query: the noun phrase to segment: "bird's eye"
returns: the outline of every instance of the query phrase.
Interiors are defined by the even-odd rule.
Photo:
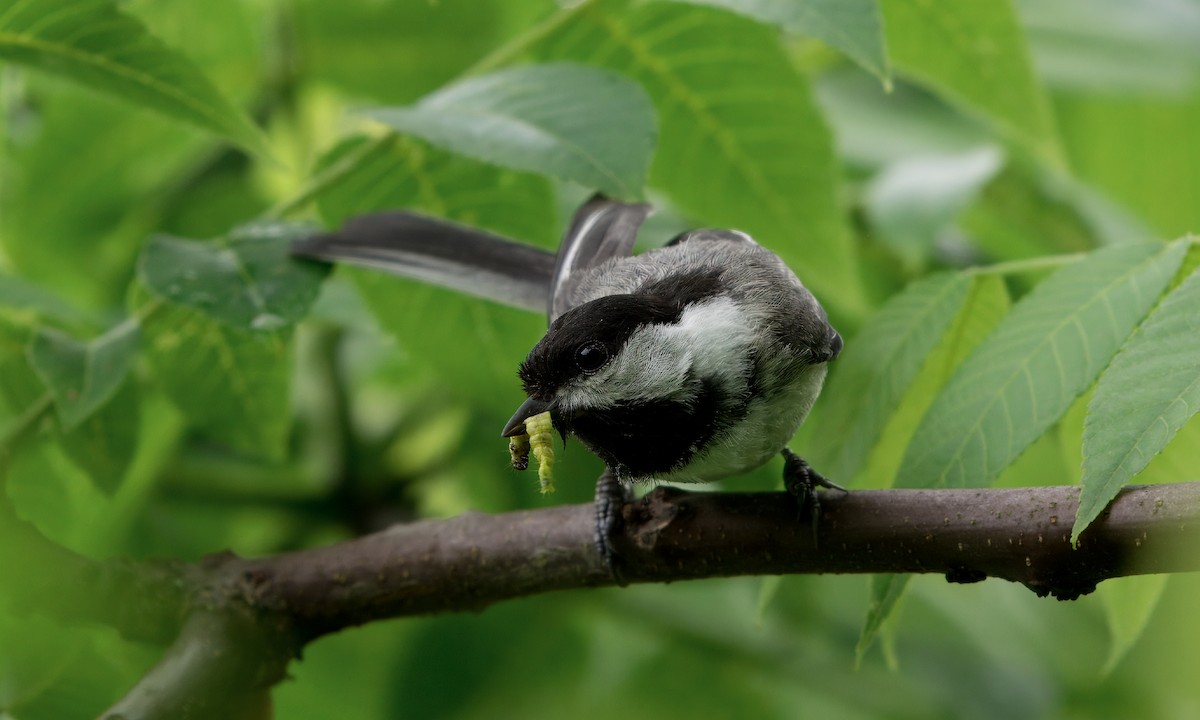
[[[609,359],[609,354],[604,345],[598,342],[593,341],[582,344],[576,351],[575,360],[580,370],[586,374],[592,374],[599,370]]]

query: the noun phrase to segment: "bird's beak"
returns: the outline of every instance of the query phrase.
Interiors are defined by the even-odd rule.
[[[839,355],[843,347],[843,341],[840,335],[830,327],[829,334],[827,337],[825,346],[813,352],[816,362],[822,363],[831,361]]]
[[[533,398],[529,398],[522,404],[507,423],[502,432],[502,437],[510,437],[524,433],[524,428],[525,420],[530,417],[546,411],[550,409],[550,404]]]
[[[831,334],[829,346],[830,360],[837,358],[843,347],[844,343],[842,338],[839,333],[831,329],[832,336]]]

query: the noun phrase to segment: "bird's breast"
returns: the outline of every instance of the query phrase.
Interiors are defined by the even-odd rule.
[[[667,474],[691,461],[715,437],[723,432],[736,415],[724,393],[713,385],[699,381],[695,391],[684,398],[627,400],[606,407],[570,412],[562,420],[565,427],[625,479],[643,479]]]
[[[711,482],[752,471],[769,461],[786,446],[806,417],[820,391],[827,369],[824,364],[805,366],[780,385],[760,388],[744,406],[740,415],[712,437],[702,451],[694,453],[682,464],[654,475],[655,479],[672,482]]]

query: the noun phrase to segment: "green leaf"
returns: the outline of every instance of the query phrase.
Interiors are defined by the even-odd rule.
[[[862,67],[885,81],[885,85],[890,87],[890,72],[884,41],[879,9],[876,0],[682,0],[690,3],[720,7],[743,14],[761,21],[775,24],[787,30],[819,39],[843,52]]]
[[[1096,593],[1103,607],[1110,636],[1109,654],[1101,671],[1101,675],[1110,675],[1143,633],[1159,602],[1170,576],[1166,574],[1157,574],[1114,578],[1098,585]]]
[[[761,628],[765,626],[766,616],[768,609],[778,595],[782,585],[783,576],[767,576],[762,578],[758,586],[755,615],[756,625]]]
[[[856,665],[860,664],[867,651],[871,646],[883,623],[890,617],[906,588],[911,576],[906,574],[878,574],[870,576],[869,587],[869,602],[867,616],[855,649]]]
[[[1195,201],[1200,181],[1200,134],[1193,131],[1200,123],[1200,95],[1194,93],[1186,98],[1162,98],[1135,96],[1112,92],[1103,94],[1063,94],[1056,98],[1055,109],[1075,175],[1100,189],[1147,221],[1155,230],[1154,236],[1175,237],[1200,228],[1200,204]]]
[[[357,137],[344,142],[322,159],[322,165],[327,167],[339,165],[349,158],[355,161],[337,180],[317,194],[317,203],[322,217],[329,225],[337,225],[354,215],[383,210],[407,207],[483,228],[517,240],[545,247],[555,247],[559,239],[549,183],[540,176],[512,171],[485,164],[432,147],[418,140],[391,135],[380,141]]]
[[[1049,173],[1041,172],[1032,164],[1014,159],[982,189],[976,201],[959,218],[958,225],[969,234],[972,244],[994,261],[1014,260],[1050,254],[1085,252],[1105,243],[1110,238],[1122,243],[1151,237],[1147,234],[1121,230],[1111,236],[1106,228],[1095,227],[1083,213],[1082,205],[1086,202],[1079,187],[1066,187],[1066,181],[1054,181]]]
[[[25,352],[29,365],[51,393],[57,412],[63,450],[92,480],[99,489],[110,494],[115,491],[134,457],[138,441],[139,396],[130,376],[139,342],[138,325],[131,320],[84,344],[54,329],[38,328]]]
[[[1003,278],[989,275],[978,275],[972,278],[971,285],[952,322],[935,347],[926,354],[919,372],[906,387],[898,404],[865,460],[859,459],[855,465],[861,469],[857,478],[846,477],[849,482],[860,487],[891,487],[915,431],[933,401],[965,358],[987,337],[1009,310],[1010,302]]]
[[[981,123],[969,118],[932,95],[904,84],[891,93],[882,93],[874,79],[851,69],[839,69],[821,73],[815,81],[816,90],[830,125],[835,128],[839,155],[849,165],[869,169],[921,155],[955,155],[971,151],[983,145],[995,143],[995,139]]]
[[[288,5],[289,18],[294,25],[296,53],[304,59],[304,79],[337,88],[351,97],[371,98],[382,103],[408,103],[450,82],[536,18],[557,7],[552,0],[538,0],[515,3],[510,0],[439,0],[435,2],[379,2],[375,0],[296,0]]]
[[[810,460],[830,477],[847,481],[855,477],[926,357],[945,332],[965,298],[972,281],[967,274],[944,273],[932,276],[914,284],[893,298],[865,324],[835,363],[824,396],[831,401],[817,428]]]
[[[16,618],[10,612],[0,612],[0,706],[7,716],[9,708],[19,708],[33,701],[57,681],[80,653],[85,640],[47,618],[37,616]],[[6,574],[22,586],[28,585],[30,580],[54,571],[63,572],[58,568],[39,568],[32,560],[36,553],[26,552],[6,552]]]
[[[1192,419],[1180,429],[1176,436],[1138,477],[1139,482],[1152,484],[1172,482],[1189,482],[1195,479],[1195,465],[1197,450],[1200,446],[1200,417],[1194,415]],[[1078,458],[1076,467],[1081,467],[1082,461]],[[1081,427],[1080,438],[1082,435],[1082,423],[1083,413],[1081,413]]]
[[[1200,268],[1200,240],[1192,236],[1189,236],[1191,240],[1189,247],[1176,276],[1172,283],[1171,288],[1173,290]]]
[[[1025,37],[1010,1],[955,3],[935,3],[928,0],[881,0],[888,49],[896,69],[967,109],[981,114],[1004,133],[1023,143],[1044,159],[1062,165],[1062,154],[1055,132],[1047,98],[1034,73]]]
[[[40,321],[48,321],[59,325],[76,326],[85,324],[85,315],[53,293],[36,284],[14,276],[0,275],[0,313],[12,321],[21,324],[33,325]]]
[[[913,380],[907,384],[903,396],[867,457],[856,459],[855,464],[862,469],[858,486],[885,487],[891,485],[916,427],[951,374],[968,355],[992,330],[1009,309],[1009,297],[1002,278],[997,276],[977,275],[971,278],[970,289],[957,308],[953,320],[935,347],[923,356],[923,364]],[[856,648],[856,663],[860,663],[879,630],[890,616],[906,588],[909,575],[881,574],[872,576],[870,582],[871,601],[866,621]]]
[[[220,321],[238,328],[272,331],[291,325],[303,318],[318,292],[328,269],[327,265],[292,258],[289,253],[293,241],[315,230],[310,224],[260,221],[237,228],[219,242],[203,242],[164,236],[154,236],[144,249],[139,265],[140,279],[151,291],[175,304],[201,311]]]
[[[58,331],[43,328],[38,331],[29,347],[28,355],[31,366],[52,393],[59,418],[64,430],[71,430],[86,420],[111,399],[128,376],[138,349],[138,325],[127,321],[88,343],[82,343]]]
[[[44,405],[47,410],[52,406],[52,398],[37,375],[29,365],[28,345],[32,337],[32,331],[26,324],[13,322],[7,317],[0,313],[0,414],[5,420],[0,437],[7,439],[7,433],[16,426],[10,427],[8,421],[19,422],[20,417],[36,405]]]
[[[112,495],[124,479],[137,451],[139,441],[140,397],[136,383],[128,377],[116,390],[112,397],[94,412],[70,429],[62,427],[61,440],[66,455],[85,472],[102,492]]]
[[[615,73],[579,65],[560,63],[519,67],[461,81],[433,93],[412,106],[374,110],[369,115],[399,131],[415,135],[446,149],[488,162],[572,181],[619,198],[641,198],[656,138],[654,110],[644,91],[635,83]]]
[[[1127,3],[1098,4],[1089,0],[1058,0],[1052,3],[1025,0],[1018,2],[1022,22],[1028,34],[1039,72],[1048,85],[1057,89],[1123,96],[1155,94],[1180,97],[1191,91],[1200,73],[1194,39],[1200,34],[1200,15],[1194,5],[1169,3],[1142,5]]]
[[[14,73],[22,82],[8,84],[6,115],[16,121],[7,132],[0,126],[0,134],[11,140],[0,163],[0,241],[14,272],[55,291],[79,307],[112,309],[124,302],[131,266],[151,233],[169,229],[184,236],[206,237],[217,234],[259,212],[263,183],[237,155],[214,152],[216,138],[178,120],[42,73]],[[264,35],[275,38],[267,3],[248,3],[243,0],[206,0],[202,3],[125,2],[120,6],[142,19],[159,38],[197,62],[227,94],[247,103],[265,101],[263,77],[274,56],[264,46]],[[211,202],[206,179],[216,173],[245,178],[237,196],[248,209],[234,216]],[[191,223],[178,222],[181,207],[207,221],[202,231],[190,232]],[[97,327],[75,334],[85,337]]]
[[[1056,272],[1022,300],[956,372],[933,403],[914,435],[897,477],[897,485],[905,487],[957,487],[986,485],[1066,411],[1075,397],[1089,386],[1158,298],[1183,259],[1185,244],[1140,243],[1104,249]]]
[[[409,139],[395,137],[358,162],[350,172],[318,196],[318,205],[327,222],[337,223],[349,216],[389,208],[406,207],[476,226],[533,244],[551,246],[558,240],[550,189],[543,178],[490,166]],[[395,337],[408,358],[434,373],[459,393],[500,412],[511,412],[512,403],[520,401],[519,383],[515,379],[515,367],[546,329],[544,317],[374,271],[346,269],[382,328]],[[356,140],[335,150],[325,161],[331,165],[363,148],[363,141]],[[496,388],[511,388],[510,392],[497,392]]]
[[[81,307],[111,307],[120,302],[129,279],[129,267],[162,218],[158,204],[164,187],[177,187],[196,172],[196,166],[211,148],[209,138],[165,117],[63,83],[55,79],[29,77],[28,99],[38,107],[38,132],[10,147],[0,168],[0,242],[15,271]]]
[[[782,49],[777,31],[736,15],[709,8],[671,3],[649,3],[627,8],[623,2],[605,1],[586,4],[537,48],[537,56],[599,63],[638,80],[654,99],[660,122],[659,146],[651,171],[651,183],[700,224],[739,228],[780,255],[833,313],[856,317],[867,314],[867,306],[841,207],[839,183],[840,172],[830,132],[815,102],[807,78],[794,67]]]
[[[53,720],[101,716],[118,697],[117,690],[135,681],[137,669],[142,667],[137,650],[127,650],[122,640],[98,628],[74,626],[43,616],[49,613],[17,611],[9,614],[0,613],[0,704],[5,720]],[[62,598],[45,596],[57,588],[45,580],[70,571],[68,564],[55,564],[44,553],[30,552],[26,543],[17,543],[26,553],[15,564],[4,558],[8,581],[25,591],[30,583],[42,592],[22,593],[21,603],[37,608],[44,597],[47,606],[62,602]],[[80,602],[103,602],[104,592],[98,592],[95,597],[79,598]]]
[[[1189,278],[1168,295],[1123,347],[1099,382],[1086,419],[1083,440],[1083,472],[1081,497],[1072,533],[1073,542],[1130,480],[1141,472],[1200,408],[1200,283],[1200,272],[1193,272]]]
[[[978,194],[983,186],[999,171],[1004,161],[1003,154],[993,146],[985,146],[962,154],[910,157],[888,165],[869,182],[864,191],[866,211],[882,242],[890,247],[909,267],[918,268],[927,262],[939,237]]]
[[[119,11],[112,0],[0,0],[0,57],[70,78],[78,83],[195,124],[225,136],[248,149],[260,152],[266,147],[260,132],[245,115],[235,108],[187,58],[169,48],[149,33],[140,21]]]
[[[291,374],[292,354],[286,340],[286,329],[245,329],[220,322],[207,314],[189,307],[164,304],[149,312],[142,325],[146,353],[159,383],[175,405],[186,415],[189,425],[234,448],[255,455],[276,459],[282,457],[290,422],[289,386]]]

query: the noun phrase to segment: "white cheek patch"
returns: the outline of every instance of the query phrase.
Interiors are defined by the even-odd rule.
[[[688,307],[676,324],[646,325],[631,335],[615,357],[595,375],[584,377],[563,391],[559,401],[568,409],[605,407],[621,402],[651,399],[689,400],[691,389],[683,384],[690,371],[695,376],[714,379],[725,389],[739,391],[745,386],[746,366],[751,360],[747,350],[752,344],[755,322],[732,298],[721,296]]]

